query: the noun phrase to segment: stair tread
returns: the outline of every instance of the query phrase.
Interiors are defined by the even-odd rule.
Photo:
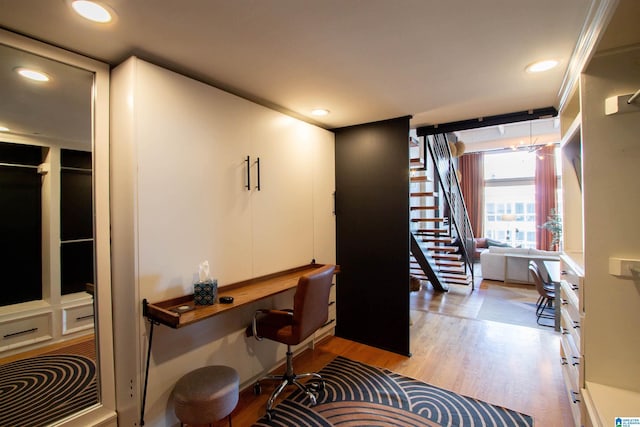
[[[462,267],[464,264],[464,262],[457,260],[451,260],[440,259],[436,260],[436,265],[441,266],[458,266]]]
[[[414,222],[444,222],[444,218],[412,218],[411,221]]]
[[[442,274],[453,274],[459,276],[463,276],[467,273],[464,272],[464,269],[460,268],[462,269],[458,270],[441,269],[438,271]]]
[[[417,236],[421,236],[442,237],[451,237],[449,236],[449,232],[448,230],[433,228],[425,228],[418,230],[414,230],[413,234]]]
[[[425,205],[417,205],[415,206],[410,206],[410,210],[412,211],[419,210],[437,210],[438,208],[437,206]]]
[[[442,275],[446,275],[448,277],[471,277],[470,271],[462,269],[457,271],[439,270]]]
[[[464,285],[471,286],[471,280],[466,281],[468,280],[449,279],[444,279],[445,283],[452,283],[458,285]]]
[[[453,243],[456,239],[452,237],[437,237],[433,236],[435,237],[423,237],[420,239],[424,242],[443,243]]]
[[[425,165],[421,158],[411,158],[410,161],[410,168],[413,169],[424,169],[425,167]]]
[[[424,192],[411,192],[410,195],[412,197],[429,197],[436,196],[439,194],[436,192],[430,191],[426,191]]]
[[[437,267],[439,271],[448,272],[453,272],[457,273],[462,272],[466,272],[465,266],[463,265],[437,265]]]
[[[432,181],[430,177],[420,175],[422,176],[414,176],[410,177],[410,182],[430,182]]]
[[[459,249],[458,248],[457,246],[445,246],[437,245],[435,246],[430,246],[429,245],[428,250],[434,251],[447,252],[455,252]]]
[[[436,253],[432,253],[434,254],[431,254],[432,257],[438,259],[458,260],[462,259],[460,254],[452,254],[448,253],[444,254]]]

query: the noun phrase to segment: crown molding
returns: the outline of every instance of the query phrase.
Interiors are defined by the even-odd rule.
[[[569,98],[572,92],[580,75],[595,52],[597,44],[601,39],[612,16],[620,0],[592,0],[591,6],[589,10],[579,37],[571,57],[562,82],[558,95],[559,101],[558,103],[560,112]]]

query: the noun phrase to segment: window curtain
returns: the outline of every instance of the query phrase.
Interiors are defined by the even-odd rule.
[[[475,237],[482,237],[484,233],[483,227],[484,209],[484,158],[482,152],[467,153],[458,158],[459,162],[458,166],[461,174],[461,180],[460,185],[473,232]]]
[[[537,153],[535,176],[535,190],[536,236],[536,248],[544,250],[555,250],[559,248],[552,247],[552,234],[547,230],[540,227],[547,221],[552,209],[557,210],[556,194],[557,180],[555,166],[555,145],[542,147]]]

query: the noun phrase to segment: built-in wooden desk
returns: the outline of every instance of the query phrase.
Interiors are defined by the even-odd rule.
[[[228,311],[278,294],[296,287],[300,277],[310,273],[324,266],[324,264],[311,264],[229,285],[218,288],[218,296],[229,296],[235,298],[232,304],[224,304],[217,302],[211,305],[194,305],[194,298],[192,294],[150,304],[145,298],[143,302],[143,315],[151,321],[159,324],[163,324],[175,328],[180,328]],[[182,313],[178,313],[171,310],[183,305],[193,305],[196,309]]]
[[[233,303],[225,304],[217,302],[211,305],[195,305],[193,294],[183,296],[154,303],[150,303],[144,298],[143,303],[143,316],[149,320],[151,325],[149,335],[142,406],[141,411],[141,426],[144,426],[144,417],[150,356],[153,337],[153,327],[157,324],[162,324],[177,329],[212,317],[237,308],[287,291],[296,287],[299,279],[303,275],[311,273],[325,265],[314,263],[307,265],[229,285],[218,288],[218,296],[230,296],[234,298]],[[194,310],[178,313],[171,310],[183,305],[194,305]],[[336,272],[340,269],[336,265]]]

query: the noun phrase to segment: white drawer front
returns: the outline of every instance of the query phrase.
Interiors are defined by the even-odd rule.
[[[563,287],[566,287],[567,292],[572,291],[570,292],[574,294],[569,298],[576,301],[576,305],[580,312],[584,312],[584,278],[581,276],[574,273],[567,265],[562,265],[562,281]]]
[[[583,358],[582,357],[571,344],[571,341],[562,337],[560,350],[563,369],[571,383],[571,388],[574,390],[579,390],[582,388],[580,383],[582,377],[581,373],[583,362]]]
[[[92,328],[94,324],[94,317],[93,304],[92,303],[72,307],[63,308],[63,323],[62,334],[65,335]]]
[[[577,390],[572,388],[572,382],[567,370],[563,368],[563,377],[567,394],[569,398],[572,415],[573,420],[576,427],[580,427],[582,424],[581,420],[582,418],[581,414],[582,410],[582,399],[581,393],[579,389]]]
[[[574,320],[570,315],[567,310],[561,310],[561,333],[564,335],[569,335],[575,344],[575,347],[580,350],[581,348],[581,320]]]
[[[573,285],[564,280],[560,282],[560,292],[561,302],[563,306],[572,305],[576,311],[580,311],[580,302],[576,293],[572,288]]]
[[[0,351],[3,351],[52,339],[52,312],[48,312],[39,314],[0,322]]]
[[[562,311],[566,311],[566,315],[567,315],[577,324],[581,324],[582,312],[578,309],[580,308],[576,305],[576,301],[572,297],[571,291],[567,291],[566,286],[561,286],[560,291],[560,308]]]

